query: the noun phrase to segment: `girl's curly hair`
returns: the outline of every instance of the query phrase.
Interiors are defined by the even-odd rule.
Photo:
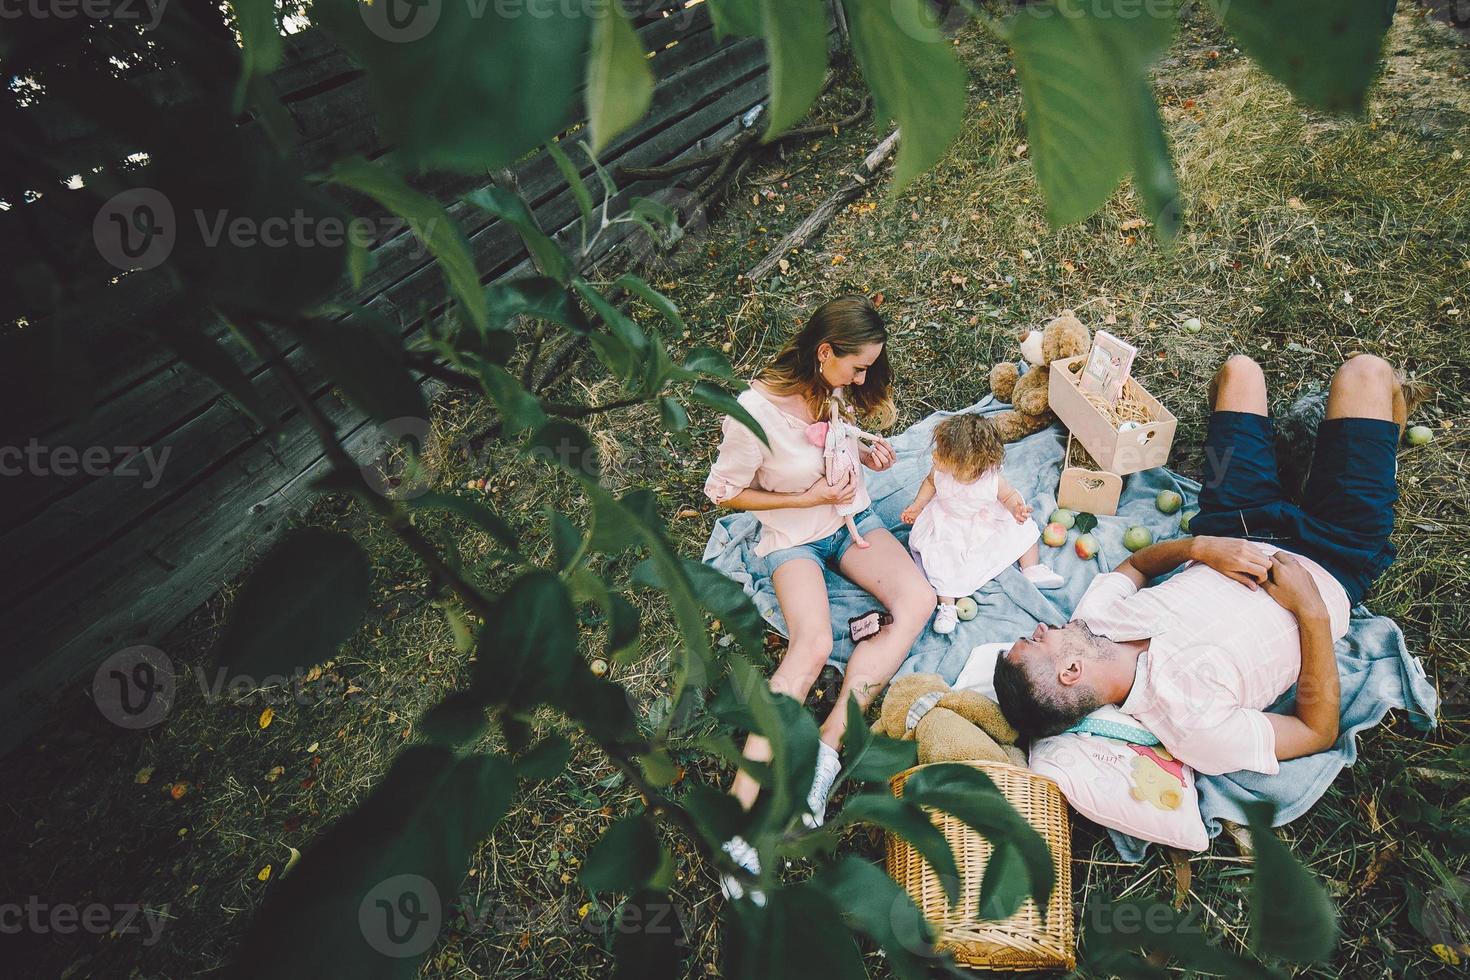
[[[1004,446],[997,427],[984,415],[965,413],[942,420],[934,430],[934,459],[962,483],[973,482],[986,472],[1002,463],[1004,459]]]

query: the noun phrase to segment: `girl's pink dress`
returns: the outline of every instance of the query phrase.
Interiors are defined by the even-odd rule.
[[[982,475],[972,484],[962,484],[949,474],[935,468],[932,475],[937,493],[924,508],[909,533],[909,548],[940,596],[959,597],[970,595],[1023,555],[1040,536],[1040,529],[1032,519],[1019,524],[998,499],[999,466]]]

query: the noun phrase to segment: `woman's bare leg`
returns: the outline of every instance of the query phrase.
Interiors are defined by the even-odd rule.
[[[773,575],[773,585],[786,622],[790,638],[786,652],[769,682],[770,690],[804,701],[833,650],[832,627],[823,567],[813,559],[797,559],[780,564]],[[752,806],[759,792],[759,784],[745,772],[739,770],[729,790],[746,810]],[[748,738],[744,748],[745,757],[764,763],[772,757],[768,740],[752,733]]]
[[[849,661],[836,704],[821,726],[821,739],[834,749],[839,747],[845,730],[849,696],[856,696],[861,707],[866,708],[883,689],[906,657],[915,639],[925,627],[936,605],[936,594],[907,551],[887,529],[871,532],[868,550],[849,549],[839,562],[839,570],[845,577],[874,595],[894,617],[893,624],[876,635],[857,644]]]

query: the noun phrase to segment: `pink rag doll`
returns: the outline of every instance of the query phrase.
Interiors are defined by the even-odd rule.
[[[824,469],[828,486],[835,486],[859,476],[860,460],[853,451],[852,442],[876,444],[881,438],[846,422],[839,407],[839,394],[836,390],[829,401],[831,420],[816,422],[807,427],[805,434],[809,442],[823,449]],[[868,549],[869,545],[858,530],[852,516],[869,506],[871,502],[864,487],[860,483],[857,492],[850,503],[837,506],[837,513],[843,517],[856,547]]]

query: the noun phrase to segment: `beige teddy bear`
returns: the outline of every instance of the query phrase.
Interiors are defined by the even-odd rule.
[[[1015,744],[1019,736],[1007,721],[994,701],[974,691],[952,689],[939,674],[911,674],[894,681],[885,696],[878,720],[873,727],[875,731],[893,738],[918,740],[918,763],[969,761],[994,761],[1026,766],[1026,756]]]
[[[1013,409],[988,416],[1000,429],[1002,441],[1013,442],[1044,428],[1056,418],[1049,408],[1049,366],[1055,361],[1086,353],[1091,347],[1091,333],[1070,309],[1065,311],[1039,331],[1032,330],[1020,339],[1023,355],[1033,366],[1022,376],[1014,362],[1006,361],[995,364],[990,371],[991,390],[997,399],[1011,404]]]

